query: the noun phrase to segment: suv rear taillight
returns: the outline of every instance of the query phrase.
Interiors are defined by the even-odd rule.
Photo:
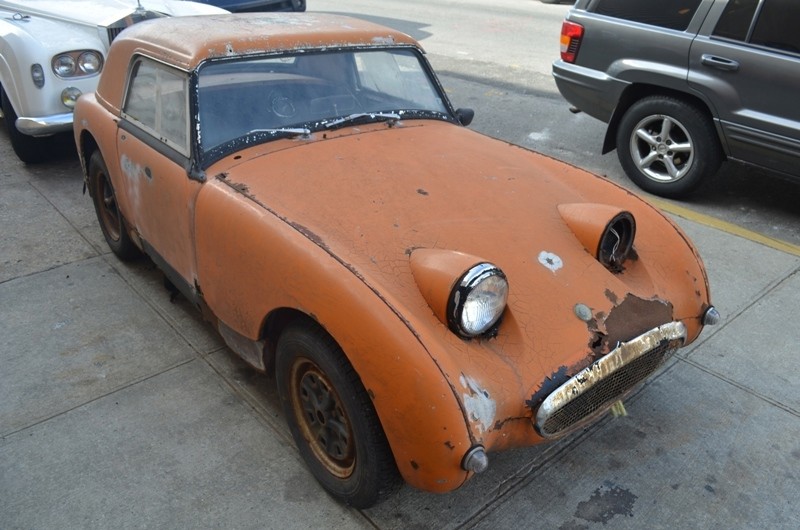
[[[562,25],[560,41],[560,51],[561,59],[568,63],[574,63],[578,52],[583,35],[584,29],[582,25],[568,21],[564,21]]]

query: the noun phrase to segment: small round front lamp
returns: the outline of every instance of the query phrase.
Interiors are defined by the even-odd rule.
[[[488,457],[483,446],[479,445],[474,446],[467,452],[462,460],[462,469],[475,473],[480,473],[486,470],[489,464]]]
[[[504,273],[497,267],[489,263],[481,263],[469,269],[455,285],[449,299],[447,313],[449,326],[453,332],[464,338],[471,338],[485,334],[493,328],[500,318],[506,306],[508,295],[508,283]]]
[[[719,323],[722,317],[718,310],[713,306],[709,306],[705,312],[703,318],[703,325],[715,325]]]
[[[69,108],[74,108],[78,98],[83,94],[78,88],[74,87],[67,87],[62,91],[61,96],[61,100],[64,105]]]

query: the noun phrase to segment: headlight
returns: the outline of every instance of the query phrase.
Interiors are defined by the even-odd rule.
[[[558,211],[571,230],[587,251],[593,256],[612,273],[621,273],[624,269],[624,262],[630,258],[635,259],[634,243],[636,227],[635,219],[631,213],[617,206],[593,203],[558,204]]]
[[[96,75],[101,71],[103,63],[103,56],[98,52],[90,50],[79,50],[63,53],[53,57],[52,66],[53,71],[58,77],[65,78],[82,77]]]
[[[500,318],[506,306],[508,294],[508,283],[504,274],[500,269],[489,263],[481,263],[469,269],[455,285],[449,299],[447,313],[449,326],[453,332],[465,338],[471,338],[485,334],[493,328]]]
[[[622,270],[623,264],[628,257],[632,248],[635,235],[635,222],[632,214],[626,211],[622,211],[613,218],[607,225],[600,239],[597,252],[597,259],[610,270],[614,272]]]
[[[53,61],[53,72],[60,77],[71,77],[75,75],[76,67],[75,59],[70,55],[65,54],[56,57]]]
[[[100,72],[102,64],[102,57],[95,52],[89,51],[90,52],[85,52],[80,55],[78,61],[78,68],[87,75],[92,75]]]

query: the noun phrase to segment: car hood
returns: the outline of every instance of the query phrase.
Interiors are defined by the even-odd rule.
[[[650,312],[656,319],[610,334],[609,340],[623,339],[675,318],[696,317],[700,310],[698,300],[706,295],[681,303],[687,273],[699,283],[705,282],[703,270],[665,272],[659,257],[666,247],[689,256],[686,267],[691,268],[698,258],[680,231],[651,206],[616,185],[564,163],[445,122],[408,121],[398,127],[381,124],[334,134],[314,133],[311,138],[275,142],[263,152],[255,149],[239,153],[240,161],[228,169],[223,177],[251,198],[281,218],[376,286],[414,309],[422,299],[410,267],[410,256],[419,248],[465,253],[495,264],[506,273],[510,286],[510,307],[524,319],[570,318],[568,328],[585,333],[594,326],[603,329],[605,319],[630,295],[639,300],[660,300],[667,309]],[[611,206],[632,212],[637,221],[636,259],[623,274],[612,273],[595,259],[596,243],[579,238],[565,216],[563,207],[576,204],[592,217],[591,205]],[[590,325],[573,317],[576,304],[586,305],[601,317]],[[539,346],[549,347],[539,334]],[[610,219],[597,219],[603,227]],[[225,163],[208,168],[213,172]]]
[[[104,0],[100,2],[96,0],[27,0],[23,1],[0,1],[0,8],[23,13],[88,25],[99,26],[107,26],[119,21],[134,12],[140,3],[143,9],[173,16],[197,14],[223,13],[227,11],[212,6],[191,2],[186,2],[174,0],[130,0]]]

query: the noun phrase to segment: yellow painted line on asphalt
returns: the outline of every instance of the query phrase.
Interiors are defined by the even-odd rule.
[[[711,227],[746,239],[795,256],[800,256],[800,246],[784,241],[769,237],[747,229],[732,223],[727,222],[663,200],[652,197],[647,199],[660,209],[667,212],[691,221]]]

